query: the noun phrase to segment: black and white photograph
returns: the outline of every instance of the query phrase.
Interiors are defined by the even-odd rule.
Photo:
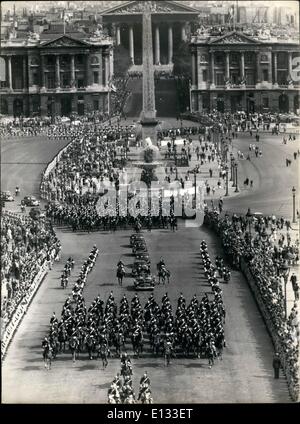
[[[102,422],[157,420],[178,419],[189,423],[195,405],[294,404],[300,401],[299,241],[300,73],[299,1],[216,0],[212,1],[5,1],[1,2],[0,94],[1,178],[1,401],[2,405],[102,405],[109,410]]]

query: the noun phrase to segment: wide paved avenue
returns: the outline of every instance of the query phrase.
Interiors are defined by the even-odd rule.
[[[57,233],[62,243],[62,256],[60,262],[56,262],[42,284],[17,332],[2,366],[2,400],[6,403],[18,402],[25,403],[103,403],[107,401],[107,390],[114,376],[120,369],[120,359],[110,358],[108,367],[103,372],[99,360],[88,360],[86,353],[73,365],[70,353],[60,354],[54,362],[51,371],[45,371],[42,356],[41,341],[48,331],[49,320],[54,310],[59,317],[62,305],[69,293],[81,266],[93,245],[97,244],[100,251],[95,267],[89,276],[84,294],[87,305],[99,294],[105,300],[112,289],[117,301],[125,294],[130,301],[134,294],[132,278],[126,278],[122,288],[118,286],[116,279],[116,263],[121,257],[129,269],[133,259],[129,245],[129,231],[117,232],[113,235],[104,232],[84,233],[73,233],[64,228],[58,228]],[[272,367],[273,347],[246,281],[238,271],[232,271],[232,279],[228,285],[222,285],[224,302],[227,311],[225,330],[227,346],[224,351],[223,360],[217,362],[212,369],[208,368],[206,359],[174,358],[169,368],[164,367],[163,357],[153,358],[146,343],[143,358],[133,360],[133,382],[136,393],[141,375],[146,369],[150,377],[154,402],[197,402],[201,403],[216,402],[290,402],[286,382],[282,375],[279,380],[274,380]],[[158,303],[167,290],[174,310],[181,290],[189,303],[195,292],[200,300],[204,292],[211,291],[205,280],[199,254],[199,244],[204,238],[208,243],[211,259],[221,252],[219,242],[203,228],[187,228],[180,222],[178,233],[172,233],[166,230],[156,230],[145,234],[154,272],[155,265],[162,255],[172,274],[170,285],[156,287],[154,295]],[[37,165],[50,161],[57,151],[64,146],[63,142],[27,140],[14,142],[5,141],[2,146],[2,182],[2,189],[13,190],[16,185],[20,186],[22,195],[38,193],[40,174],[46,165]],[[71,276],[69,287],[64,291],[60,286],[60,275],[67,258],[71,255],[75,260],[76,266]],[[139,293],[143,305],[149,294]],[[128,343],[128,353],[133,352]],[[11,161],[18,165],[8,165]]]

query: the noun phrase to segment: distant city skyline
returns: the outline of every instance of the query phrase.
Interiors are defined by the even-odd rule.
[[[2,11],[5,14],[9,9],[12,15],[15,6],[16,13],[22,12],[24,8],[28,11],[41,11],[49,9],[53,7],[63,7],[67,8],[69,6],[75,9],[80,9],[83,7],[89,7],[96,8],[100,10],[103,10],[128,2],[124,0],[115,0],[110,1],[42,1],[44,2],[36,1],[16,1],[18,2],[5,1],[1,3]],[[235,0],[213,0],[201,1],[197,0],[185,1],[176,0],[176,3],[188,4],[196,8],[202,9],[200,7],[214,6],[218,7],[228,5],[238,4],[240,6],[248,6],[252,5],[254,7],[274,7],[283,6],[276,0],[268,0],[263,2],[255,0],[239,0],[239,3]],[[297,7],[298,2],[295,0],[284,1],[284,6],[288,8]]]

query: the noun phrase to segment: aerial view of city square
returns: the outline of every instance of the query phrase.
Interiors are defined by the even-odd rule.
[[[129,418],[143,422],[142,417],[118,416],[118,411],[132,411],[140,405],[175,406],[166,416],[163,409],[152,410],[152,418],[189,420],[192,409],[176,409],[176,404],[291,404],[299,403],[300,327],[299,314],[299,250],[300,70],[299,3],[295,1],[137,1],[3,1],[1,7],[0,93],[1,184],[1,400],[4,405],[98,404],[112,407],[107,419]]]

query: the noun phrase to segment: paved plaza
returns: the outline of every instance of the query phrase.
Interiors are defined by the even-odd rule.
[[[129,246],[130,231],[120,231],[113,234],[105,232],[73,233],[65,227],[60,227],[55,229],[62,244],[61,262],[56,262],[39,289],[10,346],[2,368],[2,401],[8,403],[105,403],[107,399],[107,390],[114,376],[120,369],[120,359],[111,358],[105,372],[101,368],[100,360],[89,360],[86,353],[73,365],[70,353],[59,354],[50,371],[45,371],[42,356],[41,341],[48,331],[50,318],[53,312],[59,317],[62,306],[78,274],[81,265],[95,243],[100,252],[94,268],[88,279],[83,293],[88,306],[98,293],[105,301],[112,289],[117,303],[125,292],[129,300],[135,295],[132,278],[125,278],[122,288],[118,286],[116,276],[116,264],[121,258],[129,270],[134,259]],[[232,271],[232,279],[228,285],[222,284],[223,296],[226,312],[225,336],[227,345],[222,359],[210,370],[206,359],[174,358],[169,368],[165,368],[162,356],[154,359],[146,342],[145,352],[140,359],[133,359],[133,383],[137,393],[139,380],[146,369],[150,377],[154,402],[171,403],[187,402],[214,403],[290,402],[286,382],[282,374],[278,381],[273,378],[272,360],[274,352],[270,338],[245,279],[239,271]],[[181,291],[189,302],[194,293],[200,299],[210,288],[205,279],[200,259],[199,246],[203,239],[207,241],[211,258],[222,254],[220,244],[213,234],[202,228],[188,227],[180,220],[178,231],[173,233],[169,230],[144,231],[153,269],[162,255],[171,272],[171,281],[169,285],[155,287],[154,298],[159,302],[167,290],[174,310]],[[298,189],[296,161],[290,168],[285,168],[285,156],[291,156],[296,148],[292,143],[281,145],[281,138],[264,133],[261,137],[262,158],[249,161],[239,161],[239,181],[251,176],[255,182],[252,191],[241,186],[241,193],[236,197],[224,198],[225,211],[245,213],[249,206],[254,210],[282,215],[290,219],[291,211],[291,200],[290,187],[286,187],[287,180]],[[20,186],[22,196],[28,194],[38,195],[41,172],[66,142],[31,138],[21,140],[2,142],[2,190],[13,190],[16,185]],[[60,277],[63,266],[70,255],[75,259],[75,266],[67,290],[61,290]],[[240,150],[246,153],[251,139],[248,135],[240,135],[233,145],[233,152]],[[148,294],[140,293],[142,304],[146,302]],[[206,164],[203,170],[203,178],[209,178]],[[289,305],[293,303],[293,292],[289,289]],[[18,211],[19,206],[16,202],[8,206]],[[224,191],[214,195],[217,201]],[[175,125],[172,120],[168,120],[169,127]],[[132,354],[132,348],[128,345],[128,353]]]

